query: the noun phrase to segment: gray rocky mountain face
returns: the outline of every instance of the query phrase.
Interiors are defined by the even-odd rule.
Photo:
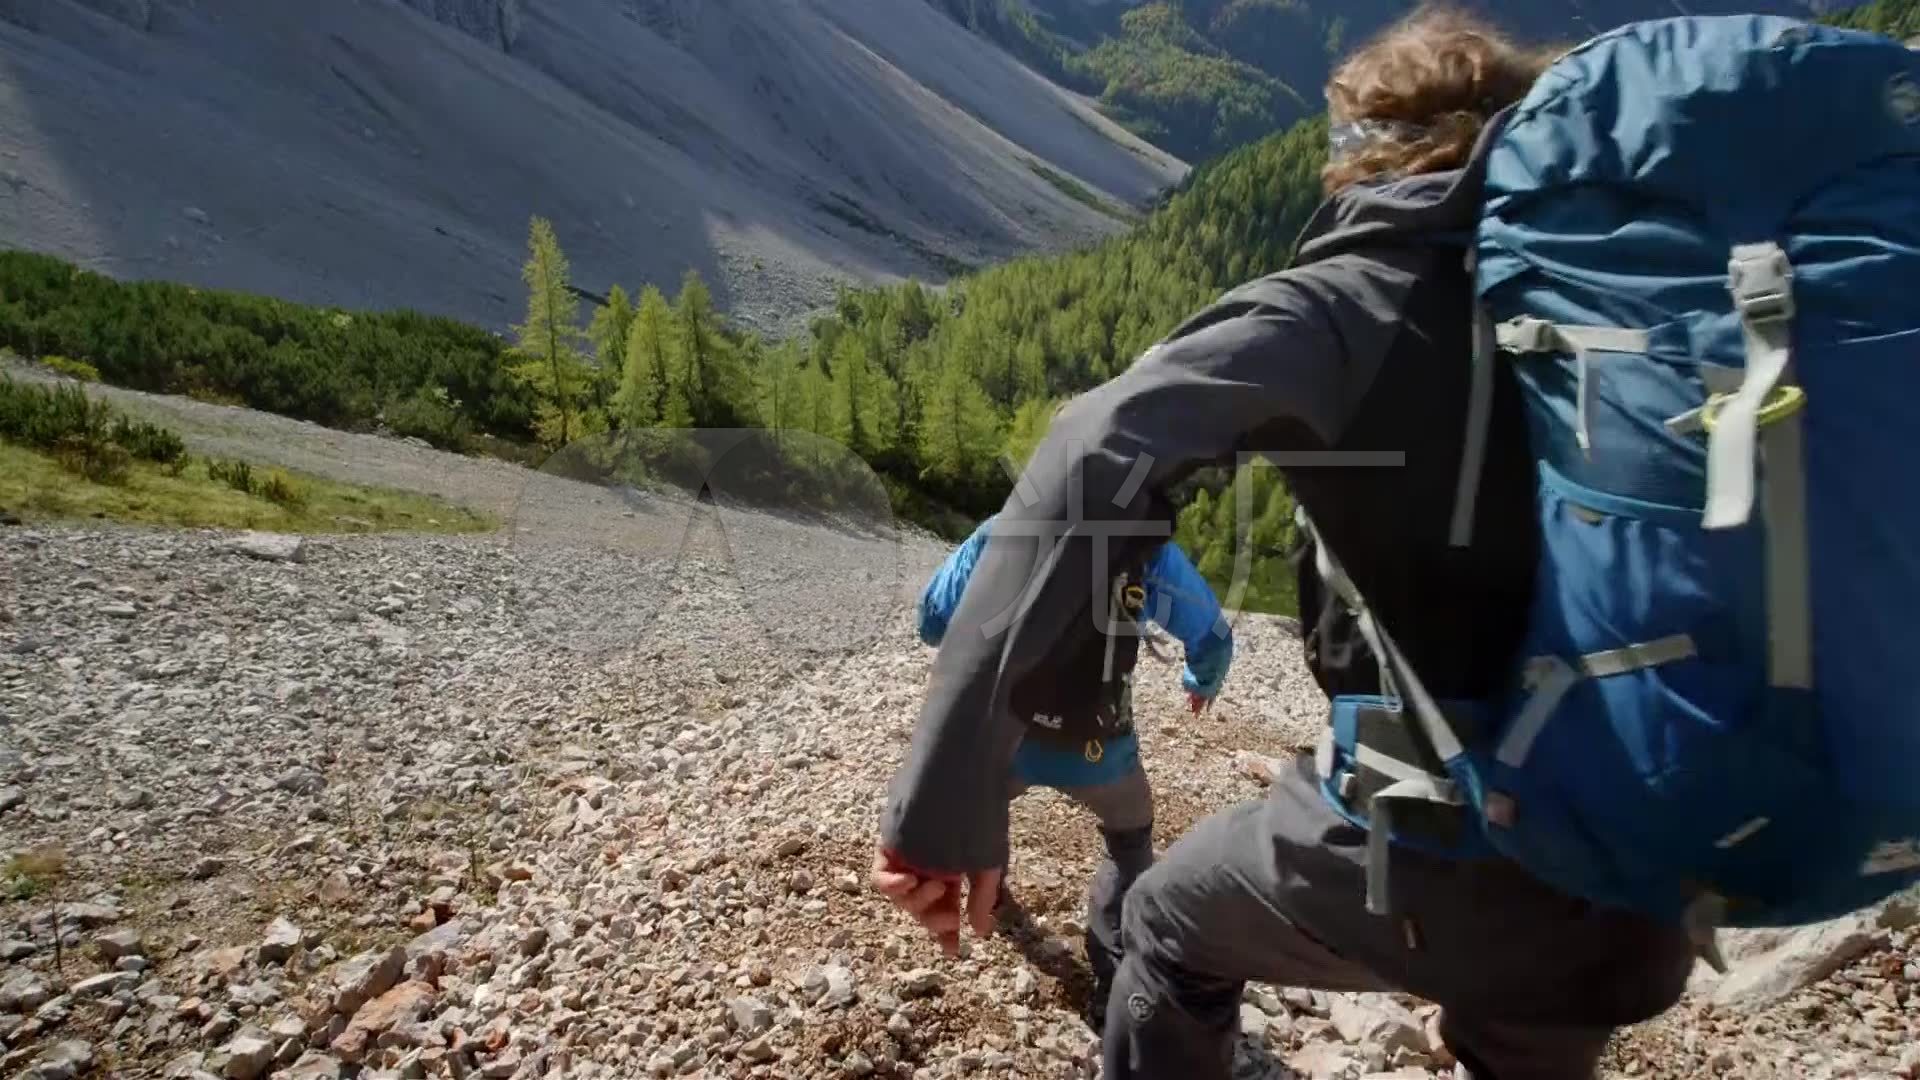
[[[1123,227],[1115,208],[1139,204],[1181,176],[1185,166],[1126,134],[1094,110],[923,4],[883,0],[352,0],[314,5],[283,0],[0,0],[0,233],[9,245],[47,252],[120,277],[173,279],[353,307],[412,307],[501,327],[522,315],[521,265],[529,215],[550,217],[584,290],[653,282],[671,289],[690,268],[703,273],[723,305],[750,324],[775,325],[831,298],[835,282],[944,277],[949,270],[1087,240]]]

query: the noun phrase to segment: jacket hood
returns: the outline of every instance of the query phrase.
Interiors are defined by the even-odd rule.
[[[1307,223],[1297,242],[1296,264],[1311,263],[1360,248],[1448,237],[1463,245],[1468,242],[1479,217],[1489,150],[1508,121],[1511,107],[1494,115],[1483,128],[1466,165],[1458,169],[1388,181],[1354,183],[1332,195]]]

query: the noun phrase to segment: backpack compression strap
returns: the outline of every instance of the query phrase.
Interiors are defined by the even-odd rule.
[[[1296,522],[1313,543],[1316,573],[1352,610],[1362,634],[1380,664],[1382,696],[1410,704],[1415,726],[1441,761],[1449,761],[1463,753],[1463,746],[1454,729],[1370,609],[1365,600],[1317,531],[1302,506],[1296,508]],[[1400,801],[1424,802],[1458,808],[1466,801],[1451,778],[1359,743],[1353,752],[1369,767],[1394,778],[1394,782],[1367,799],[1366,906],[1370,914],[1391,914],[1389,880],[1393,806]],[[1317,766],[1323,780],[1332,771],[1333,731],[1330,726],[1322,739]]]
[[[1759,501],[1767,539],[1767,602],[1770,647],[1769,683],[1776,688],[1812,688],[1811,619],[1803,439],[1799,415],[1805,402],[1792,362],[1793,272],[1783,250],[1773,243],[1739,245],[1731,250],[1728,285],[1746,345],[1745,375],[1701,365],[1711,393],[1705,405],[1667,421],[1675,434],[1704,430],[1708,435],[1707,489],[1703,528],[1736,528],[1750,520],[1756,498],[1755,464],[1765,460]],[[1450,539],[1455,548],[1469,544],[1491,405],[1491,368],[1497,354],[1567,353],[1575,357],[1575,441],[1584,453],[1593,450],[1587,427],[1589,368],[1595,353],[1646,354],[1648,333],[1632,328],[1564,325],[1522,316],[1493,327],[1482,305],[1474,303],[1474,368],[1467,429]]]
[[[1763,464],[1759,496],[1766,540],[1766,600],[1769,628],[1769,685],[1778,688],[1811,689],[1813,682],[1811,647],[1811,610],[1802,419],[1806,395],[1798,385],[1790,343],[1794,307],[1792,266],[1777,244],[1736,245],[1729,261],[1729,290],[1741,324],[1746,353],[1745,374],[1702,366],[1712,392],[1705,405],[1667,420],[1667,427],[1677,435],[1705,431],[1708,437],[1707,498],[1702,527],[1710,529],[1737,527],[1749,521],[1756,496],[1755,463]]]
[[[1799,414],[1805,395],[1795,383],[1791,339],[1794,304],[1792,267],[1781,248],[1771,243],[1735,246],[1729,265],[1729,284],[1746,345],[1746,375],[1737,393],[1711,397],[1700,418],[1709,435],[1705,529],[1739,526],[1747,521],[1753,507],[1756,463],[1764,453],[1762,513],[1766,531],[1770,685],[1804,689],[1812,687],[1810,587],[1805,512],[1804,452]]]

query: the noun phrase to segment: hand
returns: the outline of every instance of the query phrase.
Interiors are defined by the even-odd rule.
[[[1189,691],[1187,696],[1190,708],[1193,714],[1197,716],[1210,707],[1212,699],[1196,692]]]
[[[978,937],[991,936],[1003,869],[997,868],[964,875],[927,875],[910,867],[890,853],[883,850],[875,854],[871,876],[872,887],[915,918],[937,939],[947,956],[957,956],[963,898],[967,922]]]

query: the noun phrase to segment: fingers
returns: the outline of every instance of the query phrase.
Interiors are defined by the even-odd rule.
[[[944,953],[950,957],[959,955],[959,931],[965,924],[981,937],[989,937],[994,930],[994,913],[1004,871],[997,869],[972,873],[964,879],[924,877],[910,870],[897,869],[896,864],[881,853],[876,854],[870,874],[870,882],[873,888],[916,919],[939,943]],[[962,912],[963,888],[965,908]]]
[[[897,906],[914,917],[934,933],[957,928],[959,921],[956,892],[958,883],[937,879],[923,879],[910,873],[877,871],[873,875],[874,888]]]
[[[943,908],[958,908],[954,898],[948,895],[957,884],[938,879],[928,879],[921,882],[901,899],[896,902],[911,914],[932,926],[928,920],[939,916]]]
[[[994,928],[994,912],[997,905],[1003,873],[1003,869],[991,869],[970,874],[968,901],[968,922],[976,935],[983,938],[991,936]]]
[[[894,869],[883,853],[876,853],[870,873],[870,882],[873,888],[897,903],[911,892],[920,882],[920,876],[911,872]]]

